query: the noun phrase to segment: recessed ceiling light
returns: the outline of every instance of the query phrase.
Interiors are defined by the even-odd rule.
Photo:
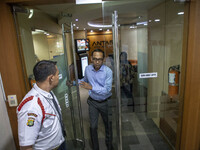
[[[137,22],[136,25],[142,25],[147,24],[147,21],[143,21],[145,22]]]
[[[107,33],[108,32],[111,30],[107,29]]]
[[[152,20],[149,20],[149,22],[152,22]]]
[[[79,27],[75,27],[78,29],[79,29]]]
[[[88,22],[88,25],[92,27],[103,28],[107,28],[112,27],[112,25],[108,25],[100,24],[95,24]]]
[[[183,13],[185,12],[179,12],[176,14],[181,15],[185,14]]]
[[[76,24],[73,24],[73,26],[76,26]]]
[[[101,30],[102,30],[102,28],[98,29]]]
[[[93,30],[89,31],[92,32],[93,32]]]
[[[74,20],[78,22],[78,19],[76,19]]]
[[[160,19],[156,19],[153,21],[158,22],[160,21]]]
[[[130,26],[130,29],[136,28],[136,26]]]
[[[86,30],[85,27],[84,30]]]

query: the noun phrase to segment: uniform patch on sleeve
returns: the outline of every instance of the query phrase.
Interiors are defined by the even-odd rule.
[[[27,122],[27,126],[31,127],[35,125],[34,124],[35,119],[30,117],[29,117]]]
[[[32,116],[36,117],[38,116],[34,113],[28,113],[28,116]]]

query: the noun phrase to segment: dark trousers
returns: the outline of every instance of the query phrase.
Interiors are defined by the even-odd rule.
[[[90,97],[88,99],[89,110],[90,126],[91,139],[92,141],[93,150],[99,150],[98,133],[97,134],[98,127],[98,123],[99,113],[100,113],[104,123],[105,129],[105,134],[106,132],[105,139],[106,145],[108,149],[109,150],[111,149],[112,145],[112,125],[110,121],[109,123],[108,114],[108,102],[107,100],[103,102],[98,102],[94,100]]]
[[[66,140],[59,146],[58,150],[67,150],[66,141]]]

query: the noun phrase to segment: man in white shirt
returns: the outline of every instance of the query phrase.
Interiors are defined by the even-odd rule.
[[[59,72],[55,62],[46,60],[44,60],[37,63],[34,68],[33,71],[35,77],[36,83],[30,91],[26,95],[20,104],[17,108],[18,126],[19,145],[22,150],[47,150],[52,149],[65,150],[66,148],[65,138],[65,133],[64,126],[62,122],[61,108],[60,107],[57,99],[55,95],[50,91],[58,85],[59,81]]]

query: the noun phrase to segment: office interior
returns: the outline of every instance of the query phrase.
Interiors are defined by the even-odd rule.
[[[12,95],[16,95],[18,105],[27,91],[29,91],[34,82],[34,78],[32,70],[34,65],[41,60],[50,60],[57,61],[57,65],[59,70],[59,84],[57,88],[53,90],[58,99],[62,109],[63,119],[67,133],[66,140],[70,149],[92,149],[90,140],[88,107],[87,103],[88,91],[82,88],[77,85],[70,88],[66,86],[66,80],[72,80],[76,81],[84,76],[84,68],[91,63],[91,52],[95,49],[102,49],[105,53],[104,64],[111,68],[113,72],[113,81],[112,96],[109,102],[109,121],[112,126],[113,136],[113,147],[117,150],[122,150],[149,149],[156,150],[185,149],[192,145],[192,149],[198,149],[199,136],[194,136],[196,142],[191,142],[185,138],[189,133],[186,129],[190,119],[182,117],[185,115],[190,116],[189,110],[188,106],[192,107],[192,101],[186,106],[188,98],[185,91],[188,87],[186,86],[192,76],[187,76],[189,62],[192,64],[188,48],[190,33],[189,19],[194,10],[200,5],[198,1],[193,4],[189,1],[163,0],[130,0],[104,1],[100,3],[86,4],[76,4],[76,1],[69,1],[48,2],[44,0],[40,2],[17,0],[15,1],[6,1],[1,3],[3,9],[5,4],[7,12],[10,12],[10,17],[15,35],[15,53],[7,52],[7,56],[3,59],[9,59],[12,55],[17,54],[16,58],[17,64],[16,69],[21,71],[18,75],[8,71],[9,77],[15,76],[14,80],[19,79],[19,83],[22,90],[17,92],[12,91],[12,89],[7,83],[5,70],[7,69],[1,65],[1,110],[4,117],[1,117],[2,128],[1,135],[5,134],[8,138],[2,140],[0,149],[19,149],[16,124],[17,122],[15,111],[17,106],[10,104],[7,96]],[[122,81],[117,80],[121,75],[123,70],[120,64],[120,54],[124,52],[127,54],[127,59],[132,70],[131,82],[126,86],[122,87]],[[100,149],[106,149],[105,140],[105,133],[102,120],[99,117],[99,135]],[[197,119],[195,131],[199,132],[198,123],[198,115],[195,114],[193,119]],[[195,9],[191,12],[192,5]],[[198,111],[192,113],[197,114]]]

